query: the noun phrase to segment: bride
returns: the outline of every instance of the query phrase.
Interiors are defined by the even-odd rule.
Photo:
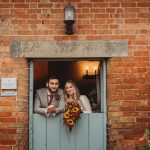
[[[77,101],[79,104],[83,113],[92,113],[91,107],[88,99],[87,96],[83,95],[80,95],[79,89],[77,87],[75,82],[71,80],[67,80],[69,81],[66,81],[65,86],[65,90],[64,88],[65,94],[65,98],[66,102],[71,101]]]

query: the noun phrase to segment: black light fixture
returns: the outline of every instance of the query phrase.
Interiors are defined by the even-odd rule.
[[[95,68],[94,74],[90,74],[88,73],[88,69],[86,67],[86,73],[87,74],[83,75],[83,79],[89,80],[96,79],[97,74],[98,75],[96,71],[96,70]]]
[[[66,25],[66,32],[65,33],[69,35],[72,35],[73,33],[73,25],[75,22],[74,17],[75,9],[70,3],[67,5],[66,6],[64,9],[64,20],[65,18],[64,22]]]

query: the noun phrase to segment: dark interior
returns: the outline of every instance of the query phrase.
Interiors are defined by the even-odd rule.
[[[64,89],[64,85],[67,80],[70,79],[76,81],[78,87],[81,95],[86,95],[89,99],[90,103],[92,107],[93,112],[100,112],[100,77],[99,73],[100,71],[99,64],[100,66],[100,61],[54,61],[46,61],[38,60],[34,62],[34,94],[36,90],[40,88],[45,87],[48,76],[52,74],[56,74],[59,76],[60,82],[60,88]]]

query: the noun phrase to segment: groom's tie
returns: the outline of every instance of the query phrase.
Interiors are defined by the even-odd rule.
[[[50,95],[50,100],[49,105],[51,105],[53,100],[54,95]]]

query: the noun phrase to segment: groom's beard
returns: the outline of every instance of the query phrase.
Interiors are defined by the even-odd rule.
[[[57,92],[58,88],[52,88],[50,89],[49,87],[49,91],[54,94]]]

